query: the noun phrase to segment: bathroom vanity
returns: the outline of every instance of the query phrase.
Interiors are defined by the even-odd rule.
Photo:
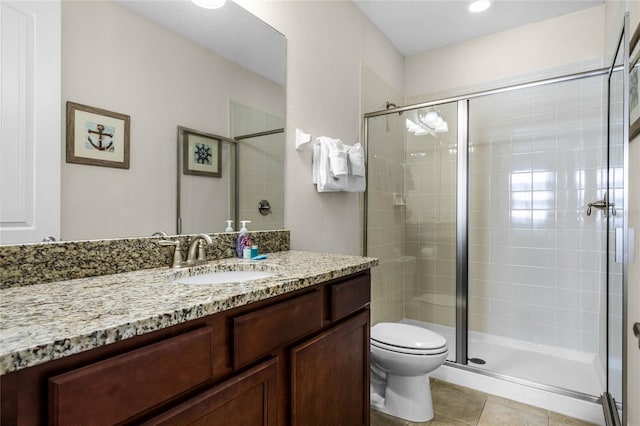
[[[289,251],[271,254],[268,261],[274,277],[242,283],[189,285],[173,283],[165,268],[2,290],[4,310],[8,300],[39,312],[25,315],[23,326],[12,317],[0,330],[1,420],[2,425],[70,424],[227,425],[287,425],[369,424],[369,339],[370,267],[378,263],[376,259]],[[83,301],[95,305],[81,314],[70,312],[67,319],[59,316]],[[47,286],[51,306],[41,307],[36,294]],[[103,295],[101,306],[94,298],[97,286]],[[239,260],[228,259],[216,262],[224,267]]]

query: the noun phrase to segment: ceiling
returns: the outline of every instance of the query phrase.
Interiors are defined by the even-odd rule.
[[[602,4],[605,0],[495,0],[490,8],[485,12],[474,14],[467,12],[468,0],[353,0],[356,5],[387,37],[396,48],[405,56],[413,55],[489,34],[575,12]]]
[[[190,1],[184,0],[175,1],[171,0],[113,0],[148,20],[166,28],[224,57],[281,85],[285,85],[286,40],[283,35],[232,1],[228,1],[223,8],[210,10],[201,8]]]
[[[548,19],[603,4],[604,0],[494,0],[492,5],[487,11],[473,15],[466,10],[470,0],[353,0],[356,5],[387,37],[404,56],[408,56],[523,25]],[[169,0],[114,0],[120,4],[149,20],[165,27],[231,60],[284,86],[286,41],[282,35],[232,1],[228,1],[223,8],[215,10],[201,9],[188,0],[173,1]]]

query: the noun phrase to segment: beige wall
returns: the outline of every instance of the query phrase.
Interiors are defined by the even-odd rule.
[[[489,35],[458,44],[448,46],[425,53],[407,57],[405,64],[405,96],[412,96],[439,91],[443,89],[455,88],[490,82],[494,80],[563,66],[602,56],[604,39],[604,19],[605,7],[602,5],[579,12]]]
[[[291,230],[291,248],[340,253],[359,254],[360,243],[359,195],[351,193],[317,193],[312,181],[311,158],[311,147],[307,146],[302,152],[295,151],[295,129],[300,128],[314,137],[327,136],[341,139],[348,144],[360,141],[361,121],[360,94],[361,64],[366,65],[398,91],[402,93],[402,79],[403,57],[352,2],[296,1],[263,2],[255,0],[240,0],[239,3],[287,36],[287,113],[285,165],[285,227]]]
[[[61,235],[64,240],[146,235],[159,230],[175,233],[176,185],[176,138],[178,125],[206,132],[227,136],[229,129],[229,98],[284,117],[284,88],[236,65],[145,20],[112,2],[62,1],[62,99],[131,115],[131,162],[128,170],[74,164],[62,163]],[[220,217],[214,220],[211,229],[200,229],[210,232],[223,230],[228,215],[226,202],[228,183],[223,179],[210,178],[212,186],[218,185],[224,196],[207,211],[213,219],[215,206],[220,206]],[[100,28],[112,29],[107,35]]]

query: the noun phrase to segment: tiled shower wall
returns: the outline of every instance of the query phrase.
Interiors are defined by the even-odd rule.
[[[238,188],[239,202],[239,220],[250,220],[249,230],[284,229],[284,157],[285,141],[284,132],[271,135],[241,140],[238,145],[239,164],[240,164]],[[230,100],[230,117],[231,133],[234,137],[244,135],[282,128],[284,127],[284,119],[270,113]],[[267,200],[271,207],[271,213],[263,216],[258,210],[258,206],[261,200]],[[236,231],[240,229],[240,224],[233,224]]]

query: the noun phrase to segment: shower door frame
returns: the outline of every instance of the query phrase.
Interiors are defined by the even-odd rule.
[[[623,188],[622,192],[623,204],[623,210],[622,243],[619,248],[614,241],[615,259],[618,259],[618,248],[622,249],[621,257],[622,269],[621,284],[622,288],[621,311],[622,318],[621,343],[621,395],[622,401],[616,404],[614,399],[610,392],[609,355],[610,351],[609,334],[609,315],[610,305],[609,301],[611,249],[610,238],[611,216],[607,213],[606,228],[606,251],[607,255],[606,270],[606,283],[607,299],[606,308],[607,326],[606,390],[601,397],[607,425],[620,425],[616,410],[622,412],[622,425],[627,424],[627,410],[625,409],[627,397],[627,377],[625,373],[627,369],[627,330],[628,270],[630,250],[629,241],[629,155],[630,133],[630,101],[629,97],[630,79],[630,35],[630,14],[626,12],[623,18],[623,22],[619,37],[616,43],[611,64],[608,68],[607,89],[607,175],[606,200],[611,200],[611,142],[611,79],[615,71],[622,71],[622,113],[623,117],[622,128],[622,146],[623,157],[622,162]],[[622,56],[622,65],[615,65],[620,52]],[[609,206],[613,207],[612,203],[607,203],[605,212],[609,212]]]
[[[601,397],[567,389],[535,382],[468,365],[468,214],[469,200],[468,193],[469,161],[468,156],[469,136],[468,127],[469,113],[468,106],[471,99],[524,89],[593,77],[606,76],[612,72],[622,71],[624,66],[602,68],[519,84],[421,103],[366,113],[364,115],[364,133],[366,165],[369,163],[368,140],[369,136],[368,119],[393,114],[400,114],[407,111],[450,103],[457,103],[458,113],[457,157],[456,256],[456,361],[445,361],[445,365],[521,385],[581,400],[601,404]],[[367,256],[368,210],[368,202],[369,174],[367,169],[367,190],[364,194],[363,223],[363,254]],[[626,312],[626,269],[623,268],[623,294],[623,312]],[[625,152],[625,191],[628,191],[628,146]],[[625,378],[623,374],[623,405],[626,393]],[[623,345],[626,337],[625,329],[623,333]],[[623,372],[625,367],[624,352],[623,354]],[[626,106],[628,124],[628,98]],[[628,141],[628,126],[625,129]],[[625,192],[625,199],[629,196]]]

